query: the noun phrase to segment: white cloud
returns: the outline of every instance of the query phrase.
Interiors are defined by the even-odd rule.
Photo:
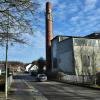
[[[61,35],[67,35],[82,36],[82,35],[91,33],[96,31],[100,31],[100,22],[99,24],[100,18],[100,7],[98,7],[96,6],[97,2],[97,0],[61,0],[50,0],[52,4],[53,8],[52,6],[54,20],[53,22],[54,26],[53,30],[54,36]],[[9,49],[9,53],[10,59],[20,59],[25,61],[29,61],[33,59],[34,58],[38,58],[40,56],[45,56],[45,10],[46,0],[38,0],[41,5],[41,7],[39,9],[38,13],[36,13],[39,17],[39,20],[41,21],[38,22],[40,26],[36,26],[34,30],[35,30],[33,38],[32,36],[27,36],[28,40],[29,40],[30,46],[18,46],[10,48]],[[4,49],[0,50],[2,54],[1,53],[2,58],[5,54],[5,53]],[[85,6],[84,4],[85,2]],[[38,14],[39,12],[39,15]]]
[[[34,34],[33,42],[33,46],[36,48],[45,48],[45,37],[42,32],[38,31],[37,30]]]
[[[75,16],[70,19],[72,21],[77,21],[81,18],[79,16]]]
[[[57,21],[61,21],[61,22],[66,20],[68,18],[66,17],[74,13],[75,13],[79,10],[77,6],[78,5],[76,5],[73,3],[66,4],[68,3],[64,2],[61,2],[63,3],[59,3],[57,6],[56,8],[55,6],[54,16],[55,20],[58,19],[60,19]]]
[[[88,11],[94,9],[96,6],[97,0],[85,0],[85,10],[83,11]]]

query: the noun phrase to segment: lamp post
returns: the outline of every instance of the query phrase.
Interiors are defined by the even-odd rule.
[[[7,100],[8,96],[8,79],[7,81],[8,77],[8,46],[9,38],[8,40],[9,28],[10,28],[9,25],[9,7],[7,10],[8,15],[7,24],[7,29],[6,33],[7,31],[6,40],[6,53],[5,66],[5,71],[6,69],[5,74],[6,72],[5,79],[5,96]],[[6,3],[9,3],[10,8],[11,7],[15,7],[15,5],[12,1],[12,3],[9,2],[9,0],[6,0]]]
[[[7,93],[8,83],[8,79],[7,81],[8,77],[8,40],[7,38],[6,49],[6,58],[5,62],[6,64],[6,69],[5,67],[6,71],[6,76],[5,79],[6,77],[5,84],[5,95],[7,100]]]
[[[6,38],[6,53],[5,66],[5,70],[6,74],[5,79],[5,96],[7,100],[8,96],[8,93],[7,95],[8,87],[8,38],[9,26],[9,10],[7,10],[8,14],[8,17],[7,22],[8,20],[7,27],[7,31],[6,35],[7,33]]]

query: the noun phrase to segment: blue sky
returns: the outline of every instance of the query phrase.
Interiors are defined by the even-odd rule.
[[[53,35],[54,37],[58,35],[63,35],[78,36],[82,36],[95,32],[100,32],[100,0],[49,0],[50,1],[51,1],[53,8],[52,7],[53,15]],[[45,58],[45,2],[48,1],[48,0],[38,0],[41,5],[38,10],[38,15],[36,12],[36,16],[39,18],[39,22],[35,22],[34,20],[35,25],[34,26],[34,35],[32,36],[26,36],[29,41],[30,45],[17,45],[10,47],[9,46],[8,60],[18,61],[22,61],[26,63],[31,61],[36,60],[41,57]],[[0,60],[5,60],[5,48],[1,48],[0,46]]]

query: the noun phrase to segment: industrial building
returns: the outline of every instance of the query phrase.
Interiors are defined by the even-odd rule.
[[[96,39],[92,39],[90,34],[89,36],[81,37],[64,36],[56,36],[52,41],[51,53],[52,59],[52,71],[61,71],[65,73],[64,79],[69,81],[73,81],[81,83],[83,82],[86,83],[96,83],[97,78],[96,75],[99,71],[100,73],[100,39],[94,38]],[[93,38],[93,33],[92,36]]]
[[[89,35],[83,37],[67,36],[55,36],[57,37],[53,38],[53,28],[52,23],[53,25],[52,10],[52,6],[50,2],[47,2],[46,5],[46,65],[47,73],[49,76],[48,72],[62,72],[66,75],[63,78],[64,80],[81,83],[87,83],[96,84],[98,79],[99,80],[100,80],[97,76],[97,73],[100,73],[100,38],[100,34],[98,33],[89,34]]]

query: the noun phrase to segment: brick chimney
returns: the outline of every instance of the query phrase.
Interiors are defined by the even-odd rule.
[[[48,2],[46,4],[46,60],[47,64],[46,62],[47,66],[46,64],[47,71],[50,71],[52,67],[51,60],[51,41],[53,37],[52,26],[52,12],[51,8],[52,10],[51,4],[52,3]]]

